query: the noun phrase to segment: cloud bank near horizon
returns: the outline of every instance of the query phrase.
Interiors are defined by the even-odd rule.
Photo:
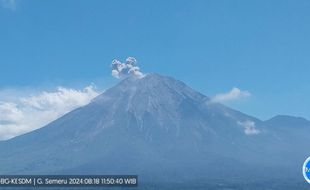
[[[90,85],[81,90],[74,89],[70,88],[59,87],[55,90],[50,92],[44,91],[40,92],[35,95],[29,96],[19,96],[6,101],[0,101],[0,140],[4,140],[9,139],[14,137],[34,130],[42,127],[54,120],[71,111],[76,108],[83,106],[87,104],[94,98],[100,94],[94,87]]]

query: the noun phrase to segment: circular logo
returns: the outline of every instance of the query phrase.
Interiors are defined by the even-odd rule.
[[[308,157],[304,163],[303,166],[303,175],[305,179],[309,184],[310,182],[310,157]]]

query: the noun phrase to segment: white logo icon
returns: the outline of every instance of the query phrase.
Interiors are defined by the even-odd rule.
[[[310,182],[310,157],[308,157],[304,163],[303,166],[303,175],[305,179],[309,184]]]

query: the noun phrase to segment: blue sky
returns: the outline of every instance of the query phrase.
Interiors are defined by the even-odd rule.
[[[136,57],[143,72],[155,72],[171,76],[183,81],[199,91],[209,96],[228,91],[234,87],[251,92],[251,96],[243,100],[228,103],[228,105],[261,119],[267,119],[278,114],[285,114],[305,117],[310,119],[310,73],[310,1],[306,0],[293,1],[277,0],[272,1],[262,0],[254,1],[222,0],[218,1],[180,0],[176,1],[98,0],[45,0],[0,0],[0,89],[46,88],[60,85],[72,87],[81,87],[93,83],[103,89],[117,82],[111,75],[110,62],[115,58],[122,60],[129,56]]]

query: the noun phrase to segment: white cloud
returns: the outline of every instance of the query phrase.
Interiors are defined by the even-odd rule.
[[[16,9],[17,2],[15,1],[17,0],[0,0],[1,6],[4,8],[9,9],[13,11]]]
[[[140,68],[136,66],[137,60],[133,57],[128,57],[125,63],[120,62],[120,61],[115,59],[113,60],[111,65],[112,71],[111,73],[113,77],[117,78],[121,78],[129,76],[135,76],[139,78],[143,77],[144,75],[140,70]]]
[[[243,91],[238,88],[234,87],[232,90],[227,93],[224,93],[218,94],[211,98],[210,102],[213,103],[224,103],[232,101],[239,100],[243,98],[247,98],[247,97],[251,96],[251,93],[247,91]]]
[[[249,120],[242,122],[238,122],[239,125],[243,127],[244,127],[244,133],[247,135],[255,135],[260,133],[260,132],[256,127],[255,122]]]
[[[5,101],[0,101],[0,140],[5,140],[22,134],[36,129],[44,126],[50,122],[54,120],[76,108],[87,104],[95,97],[99,94],[93,86],[89,86],[81,90],[79,90],[61,87],[52,92],[48,92],[44,91],[31,96],[19,97]],[[5,92],[3,93],[7,95],[9,93]]]

